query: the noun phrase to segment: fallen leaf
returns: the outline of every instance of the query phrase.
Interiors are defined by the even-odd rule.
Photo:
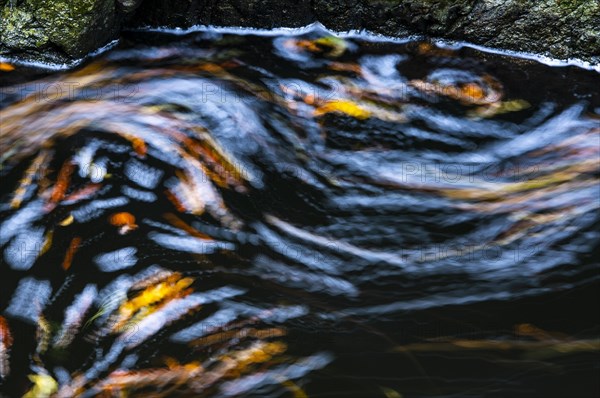
[[[15,68],[14,66],[8,63],[0,62],[0,71],[9,72],[14,70]]]
[[[347,100],[332,100],[317,108],[314,112],[314,116],[320,116],[329,113],[334,113],[334,112],[346,114],[347,115],[359,119],[366,119],[371,116],[371,112],[368,110],[351,101]]]

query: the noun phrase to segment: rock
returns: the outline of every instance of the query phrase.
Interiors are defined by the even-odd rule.
[[[32,11],[36,20],[43,28],[48,36],[51,43],[57,46],[66,53],[69,57],[78,58],[103,45],[117,35],[118,31],[116,20],[115,0],[26,0],[26,3]]]
[[[187,27],[194,25],[238,26],[264,28],[283,27],[298,27],[308,25],[316,20],[313,14],[310,0],[228,0],[213,2],[194,0],[182,1],[160,0],[145,0],[135,16],[131,24],[138,26],[154,26]]]
[[[244,26],[270,28],[277,26],[295,27],[318,21],[333,30],[366,29],[373,32],[394,36],[403,36],[416,33],[434,37],[465,41],[497,48],[537,53],[563,59],[576,57],[596,64],[600,63],[600,2],[596,0],[296,0],[223,0],[217,3],[200,0],[173,2],[169,0],[145,0],[130,23],[135,26],[153,26],[188,27],[197,24],[223,26]]]
[[[1,12],[0,55],[15,55],[25,58],[43,61],[66,62],[79,58],[100,47],[116,37],[119,31],[120,25],[114,1],[109,0],[25,0],[18,2],[14,0],[9,0],[4,2]]]
[[[367,17],[361,27],[374,31],[390,35],[397,35],[406,30],[431,36],[470,42],[496,48],[536,53],[562,59],[571,58],[578,58],[600,65],[600,2],[596,0],[470,0],[463,1],[447,0],[365,0]]]
[[[11,10],[8,6],[1,10],[0,31],[0,42],[5,46],[11,49],[21,50],[36,49],[40,49],[46,47],[50,41],[45,31],[35,19],[32,13],[24,9],[15,9]]]
[[[71,59],[78,58],[116,38],[124,23],[131,27],[162,26],[187,28],[193,25],[240,26],[270,28],[283,26],[298,27],[317,21],[334,30],[364,29],[393,36],[403,36],[416,33],[434,37],[466,41],[497,48],[538,53],[558,58],[579,58],[600,65],[600,2],[596,0],[266,0],[222,0],[218,2],[197,0],[0,0],[1,14],[0,55],[13,54],[41,59]]]
[[[120,10],[124,13],[129,14],[136,10],[139,6],[140,5],[142,0],[117,0],[118,5]]]
[[[600,63],[600,1],[594,0],[578,0],[506,1],[486,0],[478,3],[453,34],[459,37],[463,35],[471,40],[476,39],[487,46],[532,52],[543,52],[558,58],[577,57],[587,59],[596,58],[596,63]]]

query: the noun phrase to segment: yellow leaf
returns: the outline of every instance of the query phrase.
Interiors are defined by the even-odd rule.
[[[194,282],[194,279],[189,277],[183,277],[178,273],[174,273],[162,280],[145,288],[141,293],[122,304],[118,311],[119,315],[113,327],[113,331],[117,331],[121,330],[129,323],[135,323],[157,310],[159,303],[187,295],[190,292],[186,289]]]
[[[348,46],[345,40],[341,38],[334,36],[326,36],[328,37],[323,37],[316,40],[315,43],[320,46],[323,46],[331,48],[329,55],[336,57],[340,56],[344,53]]]
[[[381,387],[382,390],[384,394],[387,398],[402,398],[402,394],[398,393],[396,390],[385,387]]]
[[[74,220],[74,218],[72,214],[71,214],[59,223],[60,226],[67,226],[71,224]]]
[[[293,393],[293,397],[296,398],[308,398],[308,396],[305,391],[301,388],[295,383],[290,380],[285,380],[280,383]]]
[[[50,248],[52,244],[53,238],[53,230],[50,230],[46,233],[45,238],[42,248],[42,249],[39,254],[39,256],[40,256],[46,253]]]
[[[28,376],[30,380],[34,385],[22,398],[45,398],[49,397],[53,394],[58,390],[58,384],[52,377],[48,375],[39,374],[37,375],[30,375]]]
[[[342,113],[355,118],[360,119],[366,119],[371,116],[371,112],[368,110],[351,101],[345,100],[332,100],[321,106],[317,108],[314,112],[314,116],[320,116],[329,113],[337,112],[338,113]]]
[[[348,47],[347,43],[344,39],[334,36],[329,36],[325,37],[322,37],[315,40],[300,40],[290,39],[284,42],[284,46],[288,49],[295,52],[304,50],[316,53],[324,53],[327,55],[334,57],[338,57],[344,53]]]
[[[469,113],[469,116],[483,117],[487,118],[506,113],[519,111],[525,109],[529,108],[531,105],[526,100],[520,99],[506,101],[494,103],[489,105],[480,107]]]

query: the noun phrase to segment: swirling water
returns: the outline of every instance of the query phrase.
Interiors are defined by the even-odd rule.
[[[225,396],[362,397],[593,396],[598,394],[599,346],[598,298],[600,79],[598,73],[573,66],[557,67],[460,46],[447,46],[423,41],[341,37],[316,29],[297,34],[226,33],[210,30],[175,35],[167,32],[130,32],[118,47],[74,70],[47,74],[22,68],[5,75],[0,105],[2,150],[0,336],[0,377],[7,396]]]

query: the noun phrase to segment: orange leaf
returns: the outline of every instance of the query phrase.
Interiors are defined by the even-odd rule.
[[[78,248],[81,242],[81,238],[79,237],[74,237],[71,241],[69,248],[66,254],[62,264],[62,267],[65,271],[69,269],[71,266],[74,255]]]
[[[16,68],[12,65],[7,63],[0,62],[0,71],[9,72],[14,70]]]

